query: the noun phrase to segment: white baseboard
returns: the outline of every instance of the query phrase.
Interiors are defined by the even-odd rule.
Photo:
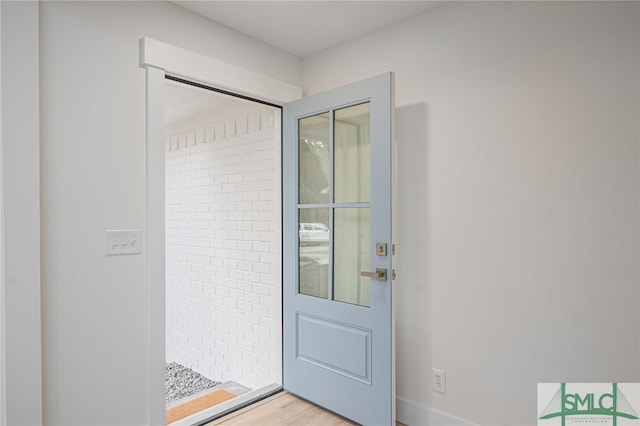
[[[408,426],[479,426],[471,422],[437,410],[430,408],[409,400],[398,397],[396,399],[397,421]]]

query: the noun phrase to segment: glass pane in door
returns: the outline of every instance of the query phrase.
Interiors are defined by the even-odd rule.
[[[300,208],[299,214],[299,293],[312,296],[324,298],[328,298],[329,274],[329,240],[330,236],[329,225],[329,208]]]
[[[299,120],[299,204],[320,204],[329,202],[330,168],[330,152],[329,148],[330,134],[330,117],[328,112]]]
[[[370,103],[364,103],[335,111],[334,139],[335,149],[334,159],[335,197],[335,203],[352,202],[370,202]]]
[[[335,208],[334,213],[334,300],[370,307],[370,291],[372,283],[371,278],[360,276],[360,271],[370,271],[371,256],[370,213],[370,208]]]

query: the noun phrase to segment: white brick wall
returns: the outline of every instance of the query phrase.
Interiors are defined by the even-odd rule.
[[[251,388],[255,388],[279,381],[280,343],[279,267],[277,263],[279,211],[276,174],[279,170],[275,137],[273,109],[262,109],[211,122],[180,129],[168,129],[166,144],[167,332],[167,361],[179,362],[214,380],[233,380]]]

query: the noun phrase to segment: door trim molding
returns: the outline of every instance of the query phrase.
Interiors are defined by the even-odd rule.
[[[162,69],[168,74],[209,85],[243,95],[281,105],[302,97],[302,88],[219,60],[196,53],[144,36],[140,41],[140,66],[145,67],[154,67]]]
[[[1,213],[2,227],[0,284],[2,293],[1,308],[1,367],[0,424],[42,424],[42,358],[40,221],[39,56],[39,17],[38,2],[0,2],[1,18],[1,116],[0,148],[2,152],[0,194],[2,198]]]
[[[148,336],[147,343],[147,414],[148,424],[165,424],[164,382],[165,378],[165,279],[164,215],[165,191],[164,160],[164,87],[166,74],[216,87],[279,105],[301,98],[303,88],[193,52],[146,37],[139,40],[140,66],[145,69],[146,79],[146,206],[146,231],[143,238],[146,249],[147,323]]]

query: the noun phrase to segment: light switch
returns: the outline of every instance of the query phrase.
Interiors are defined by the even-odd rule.
[[[138,228],[137,230],[109,230],[105,231],[106,237],[105,255],[111,255],[137,254],[141,253],[141,232]]]

